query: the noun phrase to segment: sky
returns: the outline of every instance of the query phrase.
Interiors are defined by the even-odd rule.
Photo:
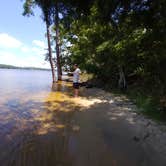
[[[25,17],[27,16],[22,16],[23,10],[23,0],[4,0],[1,2],[0,9],[0,64],[6,64],[23,67],[36,67],[49,68],[49,63],[45,61],[44,60],[44,55],[46,52],[47,44],[45,36],[45,25],[41,18],[41,13],[40,9],[36,8],[35,11],[35,16]]]

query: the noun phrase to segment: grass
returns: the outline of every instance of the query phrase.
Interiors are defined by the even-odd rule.
[[[138,107],[140,112],[152,119],[161,122],[166,122],[166,110],[162,110],[160,107],[159,101],[159,97],[157,95],[153,94],[150,95],[145,92],[146,91],[135,89],[131,89],[127,91],[126,94],[137,106]]]
[[[166,110],[162,109],[161,108],[159,101],[160,100],[158,96],[159,96],[158,94],[154,92],[150,94],[150,93],[146,92],[148,91],[144,89],[139,87],[134,87],[134,88],[129,87],[128,90],[123,92],[118,89],[110,89],[109,86],[105,85],[107,86],[103,89],[107,90],[105,91],[109,91],[117,95],[119,95],[123,94],[127,96],[139,109],[138,108],[139,113],[141,113],[146,116],[156,121],[161,122],[166,122]]]
[[[82,73],[80,77],[81,82],[85,82],[92,79],[93,78],[93,74],[83,73]]]

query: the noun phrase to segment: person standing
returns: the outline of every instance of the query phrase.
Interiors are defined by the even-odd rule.
[[[79,69],[77,64],[74,65],[73,79],[73,83],[74,93],[74,97],[78,97],[79,89],[80,82],[80,78],[81,70]]]

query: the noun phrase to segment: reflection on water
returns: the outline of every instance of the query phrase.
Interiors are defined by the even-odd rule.
[[[7,165],[26,166],[35,166],[64,165],[70,165],[71,163],[69,153],[67,153],[70,138],[69,131],[71,128],[71,118],[76,108],[75,104],[71,102],[66,101],[71,97],[65,93],[71,92],[71,84],[66,83],[65,85],[62,83],[55,84],[51,86],[51,79],[49,76],[49,72],[45,71],[12,70],[0,70],[1,79],[0,86],[1,97],[0,102],[0,166],[3,162],[3,166]]]
[[[110,103],[103,99],[92,99],[84,97],[78,98],[76,99],[72,97],[72,87],[71,83],[61,82],[51,85],[51,79],[49,71],[11,70],[0,70],[1,79],[0,84],[0,90],[1,94],[0,101],[0,166],[125,166],[135,166],[140,165],[140,154],[143,156],[142,150],[137,156],[134,152],[137,146],[131,147],[124,138],[118,136],[114,129],[111,132],[115,135],[113,138],[111,133],[110,135],[110,130],[105,123],[104,109],[102,108],[102,104],[108,109]],[[121,149],[121,145],[123,145],[124,149]],[[88,110],[92,108],[93,112]],[[112,152],[112,147],[114,151],[114,155]],[[103,125],[107,126],[102,129]]]
[[[93,104],[93,101],[89,101],[76,99],[72,99],[72,84],[70,83],[61,82],[51,85],[51,79],[49,75],[50,73],[46,71],[11,70],[0,70],[1,79],[0,86],[1,97],[0,102],[0,165],[7,166],[68,166],[72,165],[74,152],[75,154],[76,142],[75,133],[79,131],[80,127],[76,125],[73,119],[76,109],[81,111],[80,106]]]

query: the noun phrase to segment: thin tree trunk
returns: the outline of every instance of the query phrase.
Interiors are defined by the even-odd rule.
[[[52,76],[53,84],[55,81],[55,73],[53,61],[52,56],[52,52],[51,48],[50,37],[49,26],[47,22],[46,22],[47,36],[48,46],[48,50],[49,60],[52,72]]]
[[[123,68],[122,66],[119,66],[119,79],[118,84],[120,89],[122,90],[126,89],[127,86],[126,81],[126,80]]]
[[[58,78],[58,80],[61,80],[62,72],[60,59],[60,55],[59,42],[59,14],[58,16],[59,12],[58,7],[58,3],[56,3],[55,18],[56,32],[56,49],[57,63]]]

